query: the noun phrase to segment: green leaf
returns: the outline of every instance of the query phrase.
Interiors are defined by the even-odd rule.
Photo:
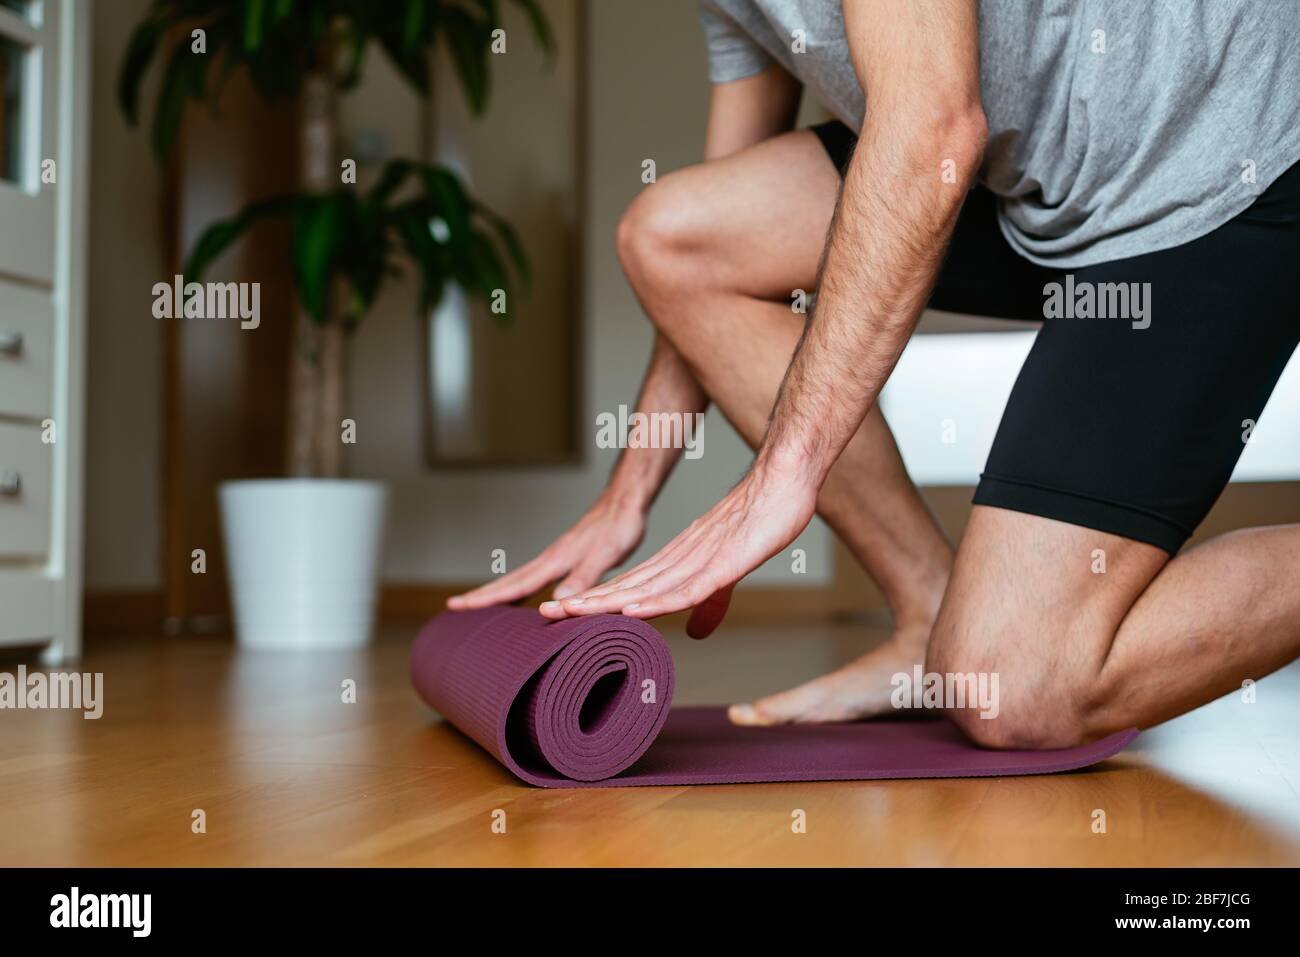
[[[422,47],[410,52],[402,49],[399,38],[379,34],[378,39],[385,52],[399,72],[421,96],[427,96],[430,90],[428,61],[426,48]]]
[[[151,16],[138,25],[131,36],[119,75],[118,88],[119,104],[129,124],[134,126],[138,121],[138,106],[140,89],[143,77],[156,52],[166,27],[165,23],[156,16]]]
[[[489,88],[487,61],[491,27],[484,25],[462,9],[453,7],[445,10],[444,19],[448,46],[468,104],[472,112],[477,116],[483,112],[487,103]]]
[[[508,221],[484,205],[476,203],[473,209],[485,219],[494,230],[505,248],[515,269],[523,281],[525,289],[531,288],[532,279],[531,266],[522,242],[516,230]]]
[[[243,0],[242,6],[243,14],[243,48],[246,52],[254,53],[261,47],[264,34],[264,17],[266,13],[263,0]]]
[[[486,297],[491,297],[498,288],[506,292],[507,311],[512,300],[509,277],[494,245],[485,233],[476,232],[472,235],[468,250],[469,258],[474,270],[477,290]]]
[[[440,300],[447,277],[446,264],[441,251],[429,232],[427,219],[418,204],[408,204],[391,213],[389,218],[410,257],[420,269],[421,281],[420,309],[425,312],[433,309]]]
[[[189,45],[182,43],[174,50],[166,68],[155,108],[151,132],[152,145],[156,157],[162,161],[169,153],[180,125],[184,104],[187,98],[201,98],[203,89],[204,72],[208,64],[208,56],[191,53]]]
[[[292,253],[296,279],[303,306],[316,324],[323,325],[327,322],[328,291],[334,258],[344,236],[340,193],[323,196],[311,196],[298,206],[295,216]]]
[[[197,240],[184,266],[183,272],[189,281],[199,282],[210,265],[257,221],[285,214],[293,209],[300,201],[300,196],[288,194],[249,204],[234,217],[211,224]]]
[[[549,60],[555,49],[553,34],[549,22],[539,4],[534,0],[512,0],[513,3],[521,9],[527,18],[534,37]],[[488,32],[501,25],[501,20],[498,0],[477,0],[477,4],[483,11],[488,27]]]
[[[397,159],[386,163],[377,182],[371,188],[367,195],[363,215],[377,212],[383,208],[394,193],[399,189],[416,167],[416,163],[407,160]]]
[[[293,11],[296,0],[274,0],[271,18],[272,24],[278,24],[288,17]]]
[[[426,0],[406,0],[403,20],[401,41],[403,49],[407,51],[415,49],[422,40],[424,36],[426,22],[427,4]]]
[[[536,0],[513,0],[527,15],[537,43],[549,57],[554,54],[555,48],[554,37],[549,23]]]
[[[389,240],[381,231],[377,236],[368,239],[365,243],[357,244],[357,256],[349,261],[347,268],[348,279],[354,290],[353,299],[358,312],[363,315],[372,307],[387,271]]]
[[[425,166],[423,173],[423,180],[430,207],[430,216],[442,217],[450,230],[450,244],[463,246],[468,240],[470,232],[470,203],[458,178],[446,168],[438,166]]]
[[[200,283],[208,266],[243,234],[247,226],[242,217],[212,223],[198,239],[184,267],[184,275],[191,281]]]

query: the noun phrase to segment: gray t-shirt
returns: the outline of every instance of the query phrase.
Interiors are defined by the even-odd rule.
[[[980,180],[1002,198],[1000,220],[1006,239],[1026,258],[1049,267],[1079,267],[1172,247],[1204,235],[1237,215],[1300,157],[1300,0],[978,0],[982,98],[990,136]],[[840,5],[826,0],[700,0],[713,83],[737,80],[779,62],[843,122],[859,131],[866,106],[848,51]]]

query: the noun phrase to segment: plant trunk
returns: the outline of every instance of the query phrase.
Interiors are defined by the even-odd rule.
[[[315,324],[301,304],[296,307],[291,348],[286,462],[288,474],[295,477],[336,477],[342,473],[343,457],[342,427],[345,378],[345,332],[337,314],[333,295],[326,302],[326,322],[322,327]],[[300,186],[307,191],[325,191],[334,187],[337,110],[335,87],[327,71],[317,71],[306,77],[302,93],[300,127]]]

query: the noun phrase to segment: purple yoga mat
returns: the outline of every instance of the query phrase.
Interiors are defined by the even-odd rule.
[[[530,608],[498,607],[468,612],[444,612],[423,627],[412,647],[410,664],[413,683],[423,700],[527,783],[549,787],[618,786],[1019,775],[1057,772],[1086,767],[1118,753],[1138,734],[1134,728],[1081,747],[1055,751],[996,751],[977,748],[946,720],[887,719],[845,724],[746,728],[732,727],[721,707],[669,708],[673,691],[673,662],[664,638],[648,623],[624,616],[600,615],[549,622]]]

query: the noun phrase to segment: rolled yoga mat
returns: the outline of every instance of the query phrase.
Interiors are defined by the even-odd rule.
[[[648,623],[620,615],[596,615],[550,622],[529,608],[498,607],[468,612],[444,612],[423,627],[412,647],[410,664],[413,683],[423,700],[525,782],[546,787],[596,787],[1043,774],[1082,768],[1119,753],[1138,733],[1133,728],[1081,747],[1054,751],[995,751],[975,747],[946,719],[882,719],[844,724],[742,728],[729,724],[723,707],[670,708],[674,684],[673,660],[661,635]]]

